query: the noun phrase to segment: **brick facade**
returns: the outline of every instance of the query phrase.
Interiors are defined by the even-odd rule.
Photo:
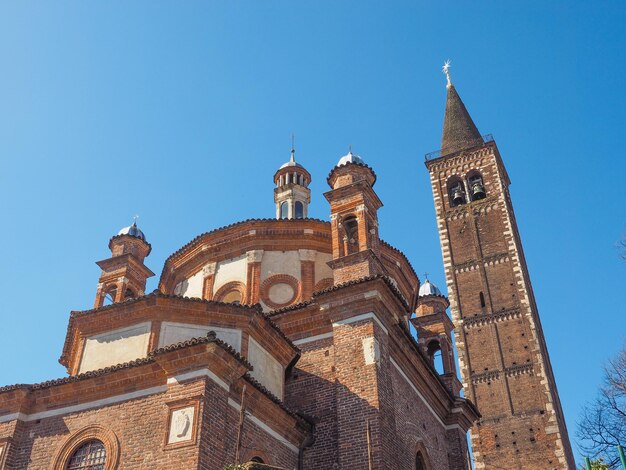
[[[143,263],[151,248],[136,224],[110,241],[111,257],[98,263],[102,269],[94,310],[71,312],[61,359],[70,376],[41,384],[0,387],[0,469],[62,469],[80,447],[95,441],[107,454],[105,469],[221,469],[236,462],[263,461],[246,465],[251,469],[391,469],[470,470],[466,434],[475,422],[484,414],[472,433],[477,468],[567,468],[571,452],[506,188],[508,180],[493,143],[471,153],[429,162],[455,324],[447,317],[448,300],[437,291],[422,295],[418,277],[403,253],[380,240],[377,213],[383,205],[373,189],[377,175],[350,151],[328,175],[330,222],[298,218],[296,203],[308,203],[310,174],[293,158],[275,174],[277,219],[252,219],[202,234],[166,259],[157,291],[144,296],[145,281],[152,273]],[[462,170],[481,170],[488,197],[461,207],[448,206],[446,179]],[[466,397],[461,397],[453,356],[452,333],[454,327]],[[434,350],[443,352],[443,373],[434,369]],[[113,305],[103,306],[105,295],[113,293]],[[283,218],[282,203],[289,203],[288,218]]]

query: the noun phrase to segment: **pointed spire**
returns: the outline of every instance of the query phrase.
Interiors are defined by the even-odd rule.
[[[292,140],[291,153],[290,162],[295,163],[295,137],[293,133],[292,134]]]
[[[447,79],[447,94],[441,148],[441,155],[446,155],[483,144],[483,140],[478,130],[450,79],[449,69],[450,63],[448,60],[443,67],[443,71],[446,75]]]

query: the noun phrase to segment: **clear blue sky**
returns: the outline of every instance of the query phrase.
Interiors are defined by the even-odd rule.
[[[512,196],[571,437],[582,404],[595,395],[604,361],[618,351],[625,337],[626,263],[619,260],[616,244],[625,230],[626,10],[625,2],[453,2],[251,2],[6,2],[0,4],[0,204],[3,228],[0,232],[0,384],[36,382],[65,375],[58,363],[70,311],[91,308],[99,274],[95,261],[108,257],[107,241],[136,214],[154,249],[146,263],[158,275],[149,281],[148,290],[154,289],[165,258],[199,233],[245,218],[274,216],[272,174],[289,156],[291,131],[296,133],[297,158],[313,173],[311,217],[328,218],[325,177],[349,144],[375,169],[379,178],[375,188],[385,205],[379,213],[382,237],[405,252],[419,273],[427,271],[441,288],[445,285],[430,186],[422,155],[439,147],[445,96],[445,77],[439,72],[444,59],[453,59],[452,78],[481,132],[494,134],[512,180]]]

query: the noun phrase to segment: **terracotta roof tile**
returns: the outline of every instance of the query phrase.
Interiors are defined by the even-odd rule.
[[[151,358],[171,352],[200,344],[214,343],[229,353],[250,370],[253,370],[253,366],[243,357],[229,344],[217,338],[215,331],[209,331],[206,336],[198,337],[184,341],[158,348],[148,353],[148,357]]]

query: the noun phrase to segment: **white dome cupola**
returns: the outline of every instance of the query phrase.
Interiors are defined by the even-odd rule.
[[[442,296],[442,294],[438,287],[427,279],[425,279],[424,283],[420,286],[419,293],[418,292],[419,297],[430,296]]]

